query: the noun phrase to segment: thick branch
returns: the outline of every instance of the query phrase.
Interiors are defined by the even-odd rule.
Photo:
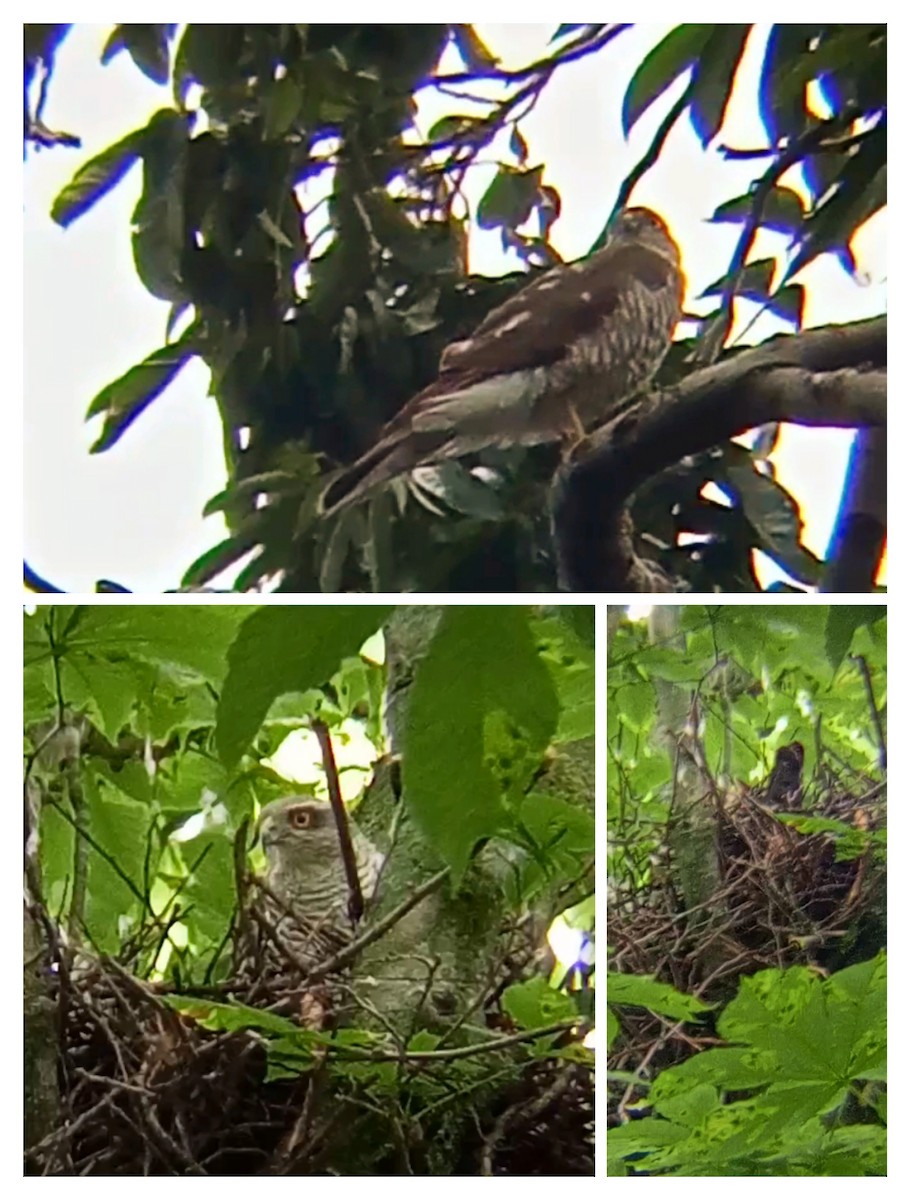
[[[884,549],[887,532],[887,439],[885,427],[862,430],[854,442],[847,471],[829,558],[821,588],[824,593],[867,592],[873,590]]]
[[[845,326],[830,326],[772,340],[689,375],[673,388],[650,394],[605,425],[580,449],[583,456],[558,482],[554,510],[562,587],[575,591],[662,590],[634,554],[625,504],[631,495],[649,479],[689,455],[695,455],[761,424],[784,421],[807,425],[874,428],[886,425],[886,318],[882,317]]]

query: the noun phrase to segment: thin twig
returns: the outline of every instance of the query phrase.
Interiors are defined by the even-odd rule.
[[[125,884],[142,905],[144,910],[148,911],[154,922],[159,925],[161,924],[150,910],[148,900],[119,865],[110,853],[101,846],[84,827],[79,825],[60,803],[52,798],[48,797],[46,802],[56,809],[60,814],[74,829],[79,837],[84,838],[93,849],[98,853]]]
[[[886,770],[887,762],[886,740],[880,712],[876,704],[869,666],[865,656],[861,655],[851,656],[858,668],[862,677],[871,714],[877,737],[879,750],[879,766],[882,771]]]
[[[525,1042],[577,1029],[580,1024],[580,1018],[574,1017],[544,1027],[492,1039],[481,1043],[445,1050],[407,1052],[403,1057],[406,1062],[430,1063],[449,1062],[488,1053],[494,1053]],[[332,1047],[338,1056],[345,1059],[352,1058],[357,1061],[378,1063],[402,1061],[402,1056],[396,1053],[361,1051],[356,1047],[339,1044]]]
[[[634,188],[647,171],[658,161],[667,138],[678,119],[690,102],[690,92],[688,88],[671,108],[656,132],[648,149],[621,183],[611,218],[625,207]],[[598,249],[605,241],[606,228],[593,248]]]
[[[359,923],[364,911],[364,902],[357,863],[344,803],[341,793],[339,777],[328,726],[321,720],[313,719],[310,723],[320,745],[328,792],[338,834],[340,848],[349,890],[348,913],[353,924]]]
[[[496,1148],[503,1139],[509,1126],[517,1115],[525,1113],[530,1122],[541,1115],[547,1107],[557,1100],[570,1084],[572,1076],[571,1068],[567,1066],[561,1071],[550,1085],[530,1102],[525,1098],[507,1108],[497,1119],[489,1135],[485,1138],[481,1158],[481,1175],[486,1176],[493,1176],[493,1158]]]

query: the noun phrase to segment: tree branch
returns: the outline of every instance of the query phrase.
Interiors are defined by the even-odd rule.
[[[867,592],[873,589],[884,549],[887,530],[887,436],[884,427],[860,430],[852,449],[830,551],[830,557],[821,588],[825,593]]]
[[[561,586],[571,591],[677,590],[669,580],[661,587],[660,569],[637,558],[632,543],[633,528],[624,508],[629,498],[646,481],[689,455],[701,453],[760,424],[785,421],[811,426],[884,428],[886,421],[886,317],[880,317],[846,326],[830,326],[775,338],[759,346],[730,355],[720,363],[693,372],[674,387],[656,391],[623,410],[582,445],[574,462],[557,481],[553,505]]]
[[[321,720],[313,719],[310,724],[320,746],[329,797],[334,817],[349,891],[348,914],[353,924],[358,923],[364,912],[364,901],[355,854],[345,807],[341,792],[338,772],[328,726]]]
[[[334,1057],[369,1062],[397,1062],[401,1061],[430,1063],[455,1061],[480,1054],[495,1052],[528,1041],[577,1029],[582,1023],[580,1016],[559,1021],[538,1029],[528,1030],[501,1037],[492,1038],[487,1041],[456,1048],[428,1051],[406,1051],[402,1056],[396,1053],[364,1051],[356,1047],[339,1043],[333,1044],[331,1048]]]

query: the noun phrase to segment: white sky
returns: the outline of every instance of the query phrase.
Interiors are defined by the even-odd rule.
[[[44,122],[82,137],[83,150],[30,151],[25,168],[25,550],[33,568],[69,591],[89,590],[103,576],[145,593],[176,586],[189,562],[224,536],[220,518],[201,519],[202,506],[225,485],[221,431],[205,368],[196,362],[147,410],[112,450],[91,457],[87,452],[101,426],[83,421],[89,402],[100,389],[163,343],[168,306],[145,293],[134,272],[128,229],[141,182],[138,168],[65,232],[48,215],[53,198],[79,165],[171,102],[170,92],[147,81],[123,53],[102,69],[97,60],[109,26],[75,26],[59,53]],[[676,92],[654,103],[624,143],[618,118],[630,71],[668,27],[648,25],[626,32],[602,53],[557,71],[523,129],[533,163],[546,162],[545,180],[560,191],[563,209],[551,238],[564,258],[586,253],[610,212],[620,182],[647,147]],[[688,301],[724,272],[738,234],[736,227],[707,225],[706,219],[717,204],[746,190],[756,165],[725,162],[713,151],[704,154],[686,118],[676,125],[659,161],[633,194],[633,202],[652,206],[665,216],[682,248],[689,284]],[[885,308],[885,217],[880,213],[855,240],[863,282],[854,282],[826,255],[799,277],[808,287],[807,326],[880,314]],[[782,445],[779,476],[806,504],[807,542],[818,554],[825,551],[840,491],[847,438],[842,431],[794,430]],[[738,147],[757,147],[765,141],[753,100],[762,44],[754,38],[747,68],[720,139]],[[507,66],[521,66],[545,50],[551,25],[479,25],[479,30]],[[494,275],[517,265],[502,254],[498,234],[477,232],[471,243],[471,270]],[[466,189],[473,204],[482,194],[495,170],[492,153]],[[755,343],[786,327],[765,313],[745,338]],[[755,257],[784,252],[783,237],[762,234]],[[440,113],[427,106],[421,125],[425,130]],[[447,111],[465,111],[467,106],[448,99]],[[741,305],[747,321],[755,310]]]

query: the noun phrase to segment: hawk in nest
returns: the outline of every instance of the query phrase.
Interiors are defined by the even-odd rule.
[[[274,998],[276,993],[289,994],[296,1002],[306,1024],[321,1024],[326,1007],[337,1007],[324,986],[300,989],[306,975],[353,941],[356,929],[348,913],[349,889],[333,812],[330,803],[308,796],[293,795],[271,802],[263,808],[257,825],[267,863],[262,888],[253,880],[253,895],[247,911],[242,915],[236,955],[240,977],[254,978],[259,989]],[[364,901],[368,904],[376,890],[383,856],[349,818],[348,823]],[[313,1015],[314,1006],[323,1010],[317,1019]]]
[[[681,312],[684,284],[679,250],[662,218],[642,207],[623,210],[612,223],[605,247],[585,260],[553,268],[490,312],[468,339],[450,344],[442,353],[437,380],[413,397],[382,431],[378,443],[332,480],[323,494],[320,507],[326,515],[359,500],[375,488],[418,467],[438,463],[487,448],[561,441],[575,446],[591,428],[601,425],[647,384],[663,360]]]
[[[800,742],[794,742],[777,750],[774,766],[767,785],[764,802],[769,807],[796,810],[802,806],[802,773],[804,758],[804,748]]]

